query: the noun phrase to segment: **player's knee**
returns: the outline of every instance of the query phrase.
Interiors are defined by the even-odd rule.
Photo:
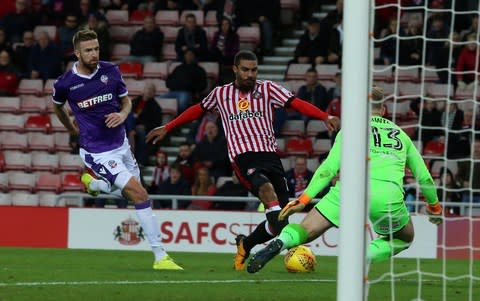
[[[131,176],[130,177],[130,178],[124,186],[123,185],[122,193],[124,197],[131,201],[135,203],[138,203],[143,202],[149,199],[148,193],[145,189],[135,177]]]
[[[252,188],[253,192],[259,195],[263,193],[263,194],[271,190],[273,191],[273,186],[267,176],[265,175],[261,172],[255,172],[251,177]]]
[[[273,185],[269,182],[265,182],[267,183],[263,183],[258,189],[258,195],[261,200],[265,203],[265,202],[276,201],[276,196],[275,191]]]

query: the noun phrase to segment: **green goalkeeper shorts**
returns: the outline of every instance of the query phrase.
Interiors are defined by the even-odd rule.
[[[392,182],[372,180],[370,192],[370,200],[369,217],[375,232],[381,235],[388,235],[396,232],[400,230],[408,223],[410,216],[404,202],[403,189]],[[340,212],[340,188],[337,181],[337,185],[333,186],[327,194],[316,204],[315,208],[328,220],[337,227],[339,226]],[[345,200],[351,202],[360,200]]]

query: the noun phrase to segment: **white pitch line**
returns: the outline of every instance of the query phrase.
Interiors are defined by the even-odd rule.
[[[250,283],[267,282],[271,283],[280,282],[317,282],[332,283],[337,281],[333,279],[257,279],[259,280],[251,279],[252,280],[246,279],[243,280],[239,279],[235,279],[233,280],[157,280],[135,281],[131,281],[127,280],[123,281],[64,281],[42,282],[16,282],[10,283],[0,282],[0,287],[14,287],[27,286],[25,287],[34,286],[62,286],[101,285],[122,285],[161,284],[220,284],[243,283]]]

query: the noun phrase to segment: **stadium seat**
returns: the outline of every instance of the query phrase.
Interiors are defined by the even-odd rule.
[[[175,69],[177,67],[182,63],[180,62],[171,62],[168,67],[168,74],[170,75]]]
[[[33,192],[35,188],[36,178],[36,174],[31,173],[17,172],[10,172],[9,175],[9,180],[8,184],[9,186],[9,190],[21,190],[26,191]]]
[[[302,120],[286,120],[281,130],[281,135],[288,136],[303,136],[305,133],[305,122]]]
[[[135,62],[123,62],[118,65],[118,66],[123,76],[126,77],[140,78],[142,76],[143,70],[143,66],[141,63]]]
[[[218,25],[217,16],[216,17],[217,12],[213,10],[209,10],[206,15],[205,17],[204,24],[206,27],[211,26],[215,27]]]
[[[45,113],[47,110],[47,101],[52,104],[51,97],[51,96],[40,97],[32,95],[21,95],[20,98],[20,111],[25,113],[26,112]]]
[[[372,70],[373,80],[375,81],[379,81],[381,82],[386,81],[388,82],[393,80],[393,70],[392,66],[378,65],[374,65]]]
[[[203,68],[206,72],[208,77],[215,81],[218,79],[219,73],[219,66],[218,62],[199,62],[199,66]]]
[[[307,169],[313,172],[315,172],[319,165],[320,164],[318,158],[308,158],[307,161]]]
[[[63,175],[62,182],[61,186],[63,191],[71,191],[84,192],[84,187],[80,180],[80,173],[67,173]]]
[[[222,176],[218,177],[218,178],[216,182],[216,187],[218,188],[222,186],[224,184],[229,181],[232,181],[232,177],[228,176]]]
[[[37,194],[33,194],[22,192],[12,192],[10,194],[13,206],[38,206],[39,204],[39,197]]]
[[[148,78],[153,78],[166,79],[166,78],[168,74],[168,67],[169,63],[167,62],[149,62],[144,65],[143,73],[143,77]]]
[[[155,17],[155,21],[156,25],[165,26],[177,26],[179,22],[179,15],[178,11],[174,10],[160,10],[156,12]]]
[[[67,130],[55,114],[50,114],[51,126],[51,131],[56,132],[67,132]]]
[[[278,138],[276,139],[277,145],[277,149],[276,151],[279,156],[284,156],[285,154],[285,147],[286,143],[285,138]]]
[[[4,192],[8,191],[9,179],[9,177],[7,173],[0,173],[0,191]]]
[[[285,171],[287,171],[292,168],[292,158],[291,156],[289,157],[281,158],[282,165]]]
[[[312,66],[309,64],[299,64],[293,63],[289,65],[286,73],[285,80],[303,80],[306,72]]]
[[[110,9],[105,13],[105,17],[110,25],[128,25],[129,23],[129,19],[128,10],[118,10]]]
[[[17,115],[6,113],[0,113],[0,130],[13,130],[21,132],[24,131],[24,127],[25,119],[24,115]]]
[[[16,113],[20,111],[20,98],[18,97],[0,97],[0,112],[12,113]]]
[[[28,133],[28,148],[30,148],[30,150],[39,150],[53,152],[55,149],[54,135],[52,134],[36,133]]]
[[[49,95],[53,93],[53,85],[56,80],[57,79],[47,79],[45,82],[43,89],[43,94]]]
[[[59,167],[59,156],[56,154],[50,154],[43,152],[36,152],[32,153],[32,170],[35,171],[50,171],[56,173]]]
[[[329,151],[331,151],[330,150],[332,146],[330,139],[316,139],[313,145],[313,154],[316,156],[323,154]]]
[[[320,133],[324,133],[328,131],[328,130],[324,122],[319,120],[309,120],[306,129],[306,135],[309,137],[314,137],[318,135]]]
[[[46,32],[48,35],[51,41],[54,42],[57,40],[57,27],[53,25],[36,25],[33,32],[35,38],[38,38],[39,33],[44,32]]]
[[[153,16],[153,15],[150,11],[146,10],[134,10],[130,13],[129,24],[134,25],[143,25],[145,17],[149,16]]]
[[[258,27],[250,26],[239,26],[237,30],[237,35],[238,33],[240,42],[248,43],[252,43],[256,45],[258,45],[260,41],[260,31]]]
[[[162,109],[162,113],[171,115],[176,116],[178,112],[178,106],[177,99],[175,98],[167,98],[155,97],[155,99],[158,104]]]
[[[116,43],[118,44],[113,44],[112,52],[111,56],[111,60],[118,60],[122,59],[127,56],[130,55],[130,45],[125,43]]]
[[[422,94],[422,85],[418,83],[406,82],[400,82],[402,81],[398,82],[398,90],[400,91],[400,95],[404,98],[410,99],[419,98]]]
[[[294,138],[288,140],[286,146],[286,153],[289,155],[302,155],[309,156],[311,155],[313,151],[313,147],[312,142],[310,139],[300,139]]]
[[[55,151],[71,151],[70,141],[70,137],[69,133],[65,132],[58,132],[53,134],[54,138],[54,143]]]
[[[7,193],[0,193],[0,206],[11,206],[12,204],[11,195]]]
[[[157,79],[149,78],[151,79],[146,79],[145,82],[149,82],[154,84],[155,88],[155,94],[158,95],[168,92],[169,90],[166,85],[166,84],[165,80],[161,79]]]
[[[145,85],[145,81],[141,80],[137,80],[129,78],[126,78],[125,81],[129,94],[129,95],[134,96],[138,96],[143,94],[144,89]]]
[[[431,68],[425,67],[423,67],[420,76],[420,81],[425,82],[435,82],[439,80],[438,74],[436,70]]]
[[[74,171],[81,172],[84,168],[83,162],[79,155],[75,154],[65,153],[60,153],[59,156],[59,167],[61,171]]]
[[[183,25],[185,23],[185,19],[187,14],[193,14],[196,18],[196,22],[198,26],[203,27],[204,23],[204,12],[201,10],[185,10],[180,13],[179,23]]]
[[[338,65],[334,64],[320,64],[315,66],[318,74],[318,79],[321,80],[333,80],[335,76],[335,74],[340,72]]]
[[[162,54],[163,58],[166,60],[175,60],[177,55],[175,49],[175,45],[171,43],[167,43],[163,45]]]
[[[39,174],[38,174],[36,183],[35,187],[36,191],[53,191],[57,193],[61,192],[61,177],[59,174],[47,173],[41,173]]]
[[[429,156],[427,155],[438,156],[443,156],[445,153],[445,145],[444,143],[439,141],[432,140],[428,142],[425,144],[423,154],[424,155]]]
[[[137,28],[133,26],[114,25],[109,27],[109,29],[110,37],[113,43],[128,43],[135,32],[136,32]]]
[[[284,82],[279,82],[279,84],[280,84],[291,91],[292,93],[297,94],[299,88],[305,84],[305,81],[303,80],[288,80]]]
[[[52,128],[52,123],[49,115],[33,115],[28,117],[26,121],[24,126],[27,131],[37,131],[50,132]]]
[[[39,206],[50,207],[61,206],[65,206],[65,202],[60,202],[57,206],[57,201],[58,195],[54,193],[48,192],[40,192],[42,193],[38,193],[39,201]]]
[[[210,45],[213,39],[215,34],[218,30],[218,27],[204,27],[204,29],[206,32],[208,43]]]
[[[31,154],[29,153],[23,153],[16,151],[5,151],[4,154],[5,165],[4,166],[4,170],[17,170],[30,171],[31,169]]]
[[[419,71],[418,66],[397,66],[396,70],[393,72],[394,76],[395,79],[399,81],[407,81],[418,82],[419,78]]]
[[[434,98],[435,99],[443,99],[445,100],[452,97],[454,93],[454,86],[452,85],[446,84],[431,83],[427,84],[425,89],[426,89],[427,95]]]
[[[26,134],[22,134],[10,131],[6,131],[4,132],[0,132],[0,148],[4,150],[15,150],[24,151],[28,150],[28,141],[27,136]]]
[[[174,43],[176,40],[180,27],[170,26],[161,26],[161,30],[164,35],[164,43]]]
[[[43,81],[40,79],[22,79],[19,84],[17,91],[18,94],[32,94],[39,95],[43,93]]]

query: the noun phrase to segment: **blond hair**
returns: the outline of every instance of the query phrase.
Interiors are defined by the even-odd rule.
[[[371,92],[371,98],[370,96],[371,101],[370,102],[372,107],[372,111],[376,112],[380,112],[383,107],[384,97],[385,97],[383,89],[380,87],[375,85],[375,86],[372,87]]]
[[[77,31],[73,37],[72,42],[75,50],[78,50],[80,42],[93,40],[97,39],[97,35],[95,31],[87,29],[83,30],[79,30],[78,33]]]

